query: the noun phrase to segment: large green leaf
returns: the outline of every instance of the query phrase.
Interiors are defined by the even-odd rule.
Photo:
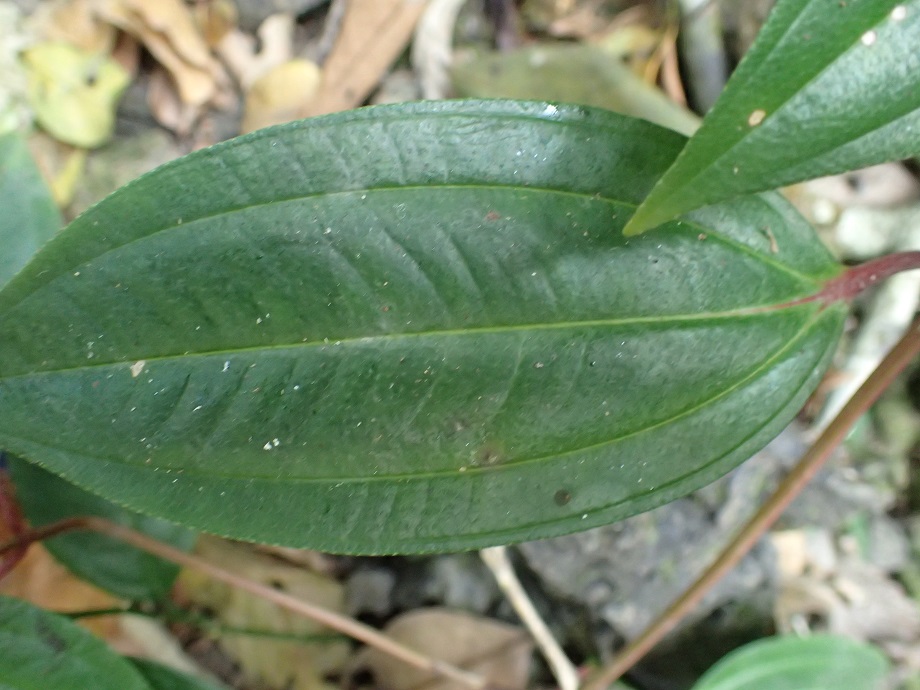
[[[882,162],[920,154],[920,54],[915,50],[920,37],[920,0],[881,0],[834,2],[827,0],[780,0],[748,53],[710,113],[675,164],[661,180],[626,228],[627,235],[640,232],[689,210],[741,195]]]
[[[816,293],[839,269],[801,218],[776,195],[745,198],[629,241],[619,230],[685,142],[675,133],[604,111],[530,103],[473,101],[393,106],[341,114],[266,130],[191,155],[137,180],[86,213],[44,249],[0,294],[0,445],[113,500],[190,526],[240,538],[367,553],[458,549],[548,536],[599,525],[661,504],[715,479],[761,447],[789,421],[821,376],[842,326],[844,307],[790,302]]]
[[[177,566],[113,538],[94,532],[76,532],[57,536],[43,542],[53,556],[80,577],[119,596],[134,600],[156,600],[167,596],[179,571]],[[191,549],[197,537],[193,532],[168,522],[134,513],[81,489],[33,464],[10,456],[9,468],[16,487],[17,496],[27,520],[35,527],[74,516],[95,515],[133,528],[182,549]]]
[[[4,690],[79,690],[151,690],[151,687],[129,662],[116,654],[102,641],[62,616],[50,613],[20,600],[0,596],[0,687]]]
[[[59,213],[22,137],[16,132],[0,133],[0,228],[0,286],[6,283],[62,225]]]
[[[821,635],[808,638],[788,637],[769,638],[746,645],[722,659],[699,680],[692,690],[861,690],[882,690],[889,667],[886,659],[877,649],[847,638]]]

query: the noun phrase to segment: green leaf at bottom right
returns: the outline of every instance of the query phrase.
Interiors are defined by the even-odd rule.
[[[723,658],[702,677],[692,690],[843,690],[880,690],[888,672],[888,662],[879,650],[871,646],[843,637],[822,635],[807,638],[791,637],[774,637],[748,644]]]

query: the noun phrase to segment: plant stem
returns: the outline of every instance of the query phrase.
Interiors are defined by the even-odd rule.
[[[639,636],[626,646],[616,658],[588,683],[582,690],[603,690],[618,679],[631,668],[675,627],[700,601],[720,579],[735,567],[805,487],[845,437],[851,428],[920,351],[920,318],[913,323],[905,334],[822,433],[772,495],[723,550],[713,564]]]
[[[70,531],[83,530],[95,531],[120,540],[178,565],[196,569],[219,581],[257,596],[375,648],[414,667],[443,677],[477,690],[486,687],[486,680],[481,675],[463,670],[415,651],[393,640],[371,627],[352,619],[303,601],[283,592],[228,571],[201,558],[160,542],[137,531],[98,517],[88,516],[67,519],[25,532],[0,545],[0,556],[9,551],[15,551],[38,541]]]

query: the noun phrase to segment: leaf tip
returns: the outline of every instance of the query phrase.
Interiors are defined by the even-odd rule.
[[[628,237],[640,235],[656,226],[661,221],[650,214],[644,211],[645,206],[643,203],[639,208],[627,222],[623,228],[623,235]]]

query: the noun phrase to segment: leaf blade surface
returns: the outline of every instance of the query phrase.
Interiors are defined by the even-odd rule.
[[[843,308],[790,303],[813,294],[840,270],[800,218],[777,196],[749,198],[698,213],[658,233],[631,240],[616,232],[682,147],[678,134],[600,111],[532,103],[470,102],[366,110],[273,129],[189,157],[137,181],[80,218],[0,294],[0,315],[12,327],[0,336],[0,444],[116,501],[202,529],[244,538],[355,552],[447,550],[555,534],[605,523],[657,505],[716,478],[762,445],[791,418],[822,372],[842,324]]]
[[[45,611],[21,600],[0,596],[0,687],[18,690],[40,690],[50,687],[66,690],[78,690],[91,687],[101,690],[150,690],[150,686],[128,661],[116,654],[102,641],[62,616]]]

